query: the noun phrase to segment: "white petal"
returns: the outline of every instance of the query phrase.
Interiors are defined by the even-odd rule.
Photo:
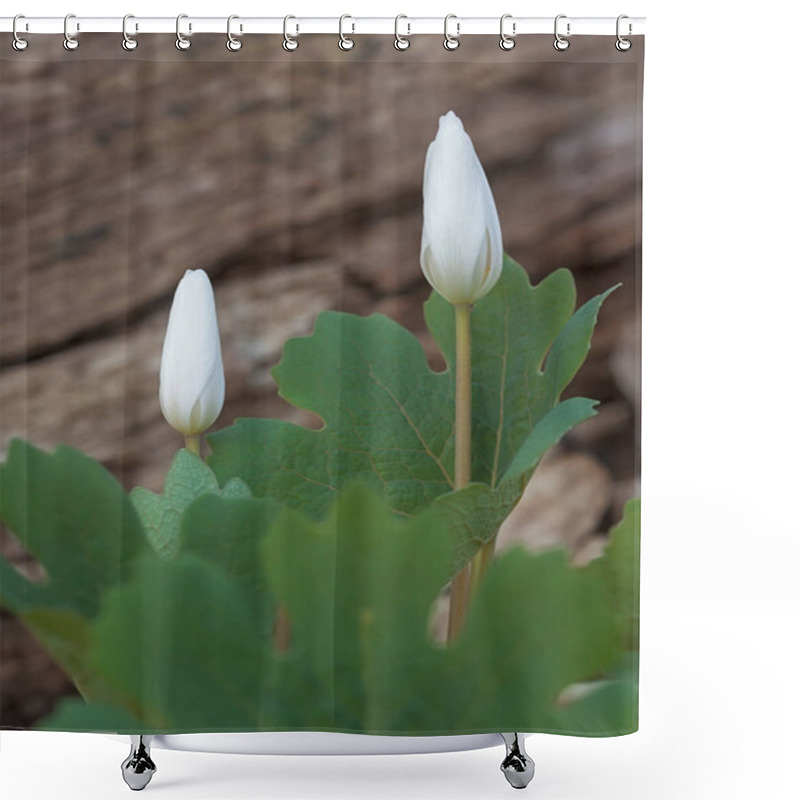
[[[427,151],[423,188],[423,231],[420,256],[423,273],[434,288],[452,303],[473,302],[490,290],[496,281],[496,267],[502,268],[502,243],[498,216],[489,185],[472,143],[457,116],[450,112],[440,118],[438,134]]]
[[[162,411],[170,424],[184,434],[200,433],[213,424],[220,412],[224,401],[224,376],[213,292],[209,278],[203,270],[187,270],[176,290],[170,314],[162,353],[160,390],[159,395]]]

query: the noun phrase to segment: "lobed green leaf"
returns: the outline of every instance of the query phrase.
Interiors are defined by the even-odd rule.
[[[60,446],[51,455],[21,440],[13,440],[10,445],[6,461],[0,466],[0,517],[20,542],[40,563],[46,572],[44,583],[35,583],[24,578],[4,559],[0,558],[0,601],[18,614],[39,607],[52,607],[91,619],[97,613],[103,592],[127,577],[132,562],[139,553],[149,548],[134,507],[115,478],[96,461],[70,447]]]
[[[473,348],[473,481],[482,488],[453,489],[454,374],[453,307],[434,292],[425,305],[425,320],[448,365],[442,373],[431,370],[419,341],[406,329],[381,314],[363,317],[335,312],[320,313],[312,335],[287,341],[281,362],[272,370],[282,396],[294,405],[319,415],[324,425],[317,431],[274,420],[245,419],[209,436],[213,452],[208,461],[221,483],[239,475],[258,497],[271,497],[320,519],[331,508],[346,481],[355,480],[376,491],[394,512],[408,517],[436,502],[444,507],[453,526],[454,572],[464,565],[482,542],[489,541],[518,500],[543,453],[575,425],[593,415],[593,402],[578,397],[561,403],[559,396],[587,354],[602,294],[574,313],[575,284],[569,271],[558,270],[533,287],[523,268],[507,257],[500,281],[472,312]]]
[[[182,515],[185,510],[193,500],[205,494],[221,494],[228,497],[250,497],[251,493],[246,484],[238,478],[233,478],[220,490],[215,474],[200,457],[184,448],[177,452],[166,478],[163,494],[159,495],[143,487],[135,487],[130,494],[130,498],[139,515],[146,533],[154,550],[167,557],[173,556],[177,549]]]

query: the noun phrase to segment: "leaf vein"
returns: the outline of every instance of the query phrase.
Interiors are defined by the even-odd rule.
[[[445,468],[441,460],[429,447],[421,432],[411,419],[404,406],[395,396],[388,386],[383,383],[374,372],[371,365],[364,356],[359,347],[359,353],[367,365],[368,373],[370,377],[375,383],[380,388],[386,393],[393,402],[417,437],[425,452],[437,465],[451,487],[455,487],[451,477]]]

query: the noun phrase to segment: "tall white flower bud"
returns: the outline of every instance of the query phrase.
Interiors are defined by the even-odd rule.
[[[472,304],[488,293],[500,277],[503,259],[502,237],[496,207],[485,173],[460,119],[451,111],[440,118],[437,136],[428,148],[425,166],[423,188],[424,214],[420,261],[424,275],[434,289],[452,304]]]
[[[209,279],[204,269],[186,271],[175,292],[171,309],[162,353],[159,398],[162,412],[171,426],[186,436],[199,435],[213,424],[219,415],[224,401],[225,383],[213,290]]]

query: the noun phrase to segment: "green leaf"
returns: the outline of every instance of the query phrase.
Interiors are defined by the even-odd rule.
[[[624,656],[621,667],[602,680],[570,688],[579,690],[577,699],[567,698],[568,690],[558,704],[555,724],[559,730],[566,732],[577,730],[588,735],[597,735],[594,731],[603,732],[598,735],[617,735],[633,733],[638,729],[638,654],[629,653]]]
[[[594,560],[585,568],[589,571],[600,574],[610,593],[610,602],[615,612],[616,619],[627,650],[633,653],[638,651],[639,643],[639,568],[641,503],[639,499],[631,499],[626,503],[622,520],[610,531],[610,540],[602,558]]]
[[[155,551],[168,557],[174,555],[177,547],[182,515],[191,502],[203,494],[221,494],[228,497],[249,497],[250,492],[245,483],[237,478],[231,479],[221,491],[213,472],[200,457],[183,448],[177,452],[166,478],[163,494],[159,495],[143,487],[137,487],[132,490],[130,496]]]
[[[126,734],[142,734],[142,724],[141,720],[120,707],[94,702],[89,703],[79,698],[69,697],[60,701],[53,713],[36,724],[35,729],[43,731],[98,732]]]
[[[272,597],[268,592],[264,573],[260,563],[260,544],[281,507],[268,499],[226,498],[224,493],[209,493],[198,498],[187,507],[182,517],[178,551],[196,555],[224,570],[227,576],[242,590],[244,599],[261,638],[269,638],[274,618],[274,605]]]
[[[619,651],[615,627],[605,597],[605,588],[600,577],[569,567],[566,552],[555,550],[533,555],[518,546],[497,556],[473,600],[464,630],[455,648],[452,682],[464,695],[459,717],[453,722],[457,730],[481,720],[495,719],[511,726],[508,730],[529,730],[525,723],[535,718],[537,728],[557,728],[557,698],[566,686],[590,678],[615,664]]]
[[[71,611],[61,610],[55,607],[30,608],[18,617],[70,677],[79,689],[92,691],[94,696],[98,695],[99,687],[95,686],[92,671],[86,667],[85,658],[90,640],[90,632],[89,621],[84,617]]]
[[[318,316],[312,336],[290,340],[285,344],[283,359],[273,372],[282,396],[294,404],[319,414],[326,422],[324,431],[315,432],[277,421],[246,420],[208,437],[214,451],[208,461],[222,481],[239,474],[257,496],[270,495],[320,517],[329,509],[346,480],[357,480],[382,492],[388,503],[401,513],[409,513],[453,487],[449,439],[452,426],[451,402],[442,404],[435,401],[449,390],[450,376],[431,372],[419,341],[408,331],[382,315],[364,317],[325,311]],[[422,405],[428,406],[423,414],[418,413]]]
[[[450,577],[454,576],[477,552],[482,544],[489,542],[496,534],[500,524],[509,514],[518,500],[525,483],[522,479],[505,481],[496,491],[484,484],[473,483],[463,489],[443,495],[436,499],[434,507],[442,513],[448,522],[451,541],[451,560]]]
[[[522,443],[511,462],[503,474],[501,482],[510,481],[523,475],[537,465],[548,449],[558,443],[563,435],[579,423],[595,415],[594,407],[597,402],[583,398],[574,398],[560,403],[544,415]]]
[[[266,674],[263,686],[263,718],[282,721],[298,730],[315,728],[326,729],[335,728],[336,678],[334,664],[335,615],[334,611],[336,555],[335,523],[315,523],[297,512],[284,509],[277,517],[269,536],[262,541],[259,563],[268,579],[274,597],[283,603],[291,620],[290,649],[280,654],[272,650],[274,668]]]
[[[590,337],[603,294],[574,314],[575,284],[569,271],[557,270],[533,288],[523,268],[506,257],[503,274],[494,289],[476,305],[472,314],[473,346],[473,480],[488,488],[453,491],[454,358],[453,307],[434,292],[425,305],[426,322],[448,366],[442,373],[431,370],[419,341],[406,329],[381,314],[363,317],[335,312],[320,313],[312,335],[287,342],[281,362],[272,370],[282,396],[295,405],[317,414],[325,425],[317,431],[274,420],[245,419],[209,436],[213,452],[208,461],[221,482],[240,475],[256,496],[272,497],[319,519],[326,514],[347,481],[356,480],[378,492],[394,512],[409,516],[435,502],[443,502],[454,525],[455,570],[483,543],[491,538],[517,502],[543,452],[575,424],[593,414],[591,401],[576,398],[559,404],[560,393],[588,352]],[[474,523],[477,508],[482,521]]]
[[[621,643],[621,652],[615,669],[601,681],[595,684],[586,696],[559,709],[559,724],[569,731],[576,724],[596,725],[595,720],[602,720],[607,730],[619,733],[630,733],[638,730],[639,577],[640,527],[640,499],[630,499],[625,506],[622,520],[610,531],[610,540],[601,558],[592,561],[584,570],[599,579],[604,586],[607,606],[612,610],[618,638]]]
[[[292,624],[292,646],[272,695],[282,705],[281,716],[296,719],[298,725],[315,725],[321,712],[325,726],[348,730],[369,729],[395,729],[391,719],[398,707],[405,713],[422,708],[430,709],[431,677],[435,681],[435,665],[443,656],[428,642],[427,625],[431,607],[448,575],[449,533],[442,517],[431,511],[407,522],[392,516],[375,496],[356,484],[346,489],[330,516],[323,523],[312,523],[294,512],[282,515],[264,543],[264,560],[276,593],[286,605]],[[296,689],[287,693],[287,683]],[[312,703],[299,699],[313,697]]]
[[[38,607],[53,607],[91,619],[98,611],[102,592],[125,578],[136,555],[148,547],[136,513],[122,487],[99,463],[70,447],[60,446],[52,454],[46,453],[21,440],[13,440],[6,461],[0,468],[0,517],[27,550],[39,560],[48,575],[41,585],[24,579],[5,559],[0,559],[1,574],[0,597],[4,605],[19,613]]]
[[[108,593],[104,608],[93,628],[90,666],[118,693],[117,707],[140,720],[145,732],[149,730],[246,729],[257,725],[258,688],[262,648],[243,592],[220,567],[187,552],[169,560],[147,553],[136,561],[133,580]]]
[[[576,374],[589,352],[592,334],[600,307],[607,296],[618,288],[620,283],[593,298],[578,310],[560,331],[547,358],[545,369],[545,381],[550,393],[549,398],[550,403],[555,404],[566,387]]]
[[[506,467],[537,423],[556,403],[550,396],[556,394],[540,370],[545,356],[561,330],[568,324],[575,306],[575,286],[571,273],[563,269],[555,271],[534,288],[522,266],[506,257],[502,276],[492,291],[473,308],[472,321],[473,480],[496,487]],[[454,307],[434,292],[424,306],[426,323],[445,358],[453,384],[455,367]],[[452,399],[450,405],[452,426]]]

